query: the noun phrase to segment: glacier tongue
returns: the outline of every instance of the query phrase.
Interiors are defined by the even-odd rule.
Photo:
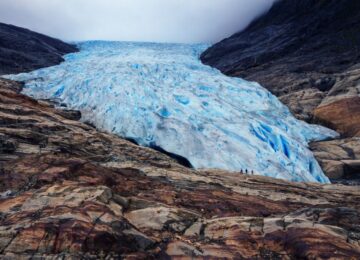
[[[115,42],[104,42],[97,41],[80,43],[81,52],[65,56],[66,61],[60,65],[23,74],[7,76],[9,78],[26,82],[24,93],[39,98],[57,98],[71,107],[82,111],[83,119],[91,122],[101,129],[132,139],[145,146],[157,146],[169,152],[186,157],[195,168],[218,168],[237,171],[244,170],[253,171],[259,174],[296,181],[304,181],[328,183],[328,179],[323,173],[313,155],[307,146],[309,141],[335,137],[337,133],[320,126],[310,125],[294,118],[286,107],[274,96],[263,88],[259,84],[225,76],[215,69],[201,64],[198,57],[207,45],[195,45]]]

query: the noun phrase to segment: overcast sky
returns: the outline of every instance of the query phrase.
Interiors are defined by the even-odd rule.
[[[0,21],[24,27],[68,41],[91,40],[104,40],[149,41],[198,43],[203,42],[215,42],[242,29],[257,16],[269,9],[274,0],[0,0]]]

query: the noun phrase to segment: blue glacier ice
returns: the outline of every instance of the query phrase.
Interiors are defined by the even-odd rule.
[[[133,139],[143,146],[157,146],[167,151],[187,158],[195,168],[217,168],[238,171],[247,169],[258,174],[295,181],[303,181],[329,183],[328,179],[323,173],[308,146],[308,142],[338,136],[335,132],[320,126],[310,125],[294,118],[286,106],[259,84],[225,76],[217,70],[202,64],[199,59],[200,53],[206,49],[207,45],[194,45],[93,41],[79,43],[81,52],[65,56],[66,61],[59,65],[23,74],[7,76],[9,78],[26,82],[23,92],[36,98],[48,98],[57,99],[82,112],[84,121],[90,121],[100,129]]]

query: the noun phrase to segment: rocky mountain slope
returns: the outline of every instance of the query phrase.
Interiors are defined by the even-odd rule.
[[[284,0],[276,3],[269,12],[251,24],[247,29],[228,38],[210,48],[202,54],[202,61],[206,64],[216,67],[226,74],[256,81],[279,97],[282,102],[288,106],[296,117],[310,122],[321,123],[336,130],[342,134],[342,139],[336,141],[317,143],[312,146],[316,155],[326,173],[333,178],[348,176],[359,177],[360,155],[359,151],[360,143],[360,8],[360,2],[356,0]]]
[[[0,23],[0,75],[7,74],[11,74],[30,71],[44,67],[55,65],[63,61],[62,55],[69,53],[78,51],[76,47],[68,44],[56,39],[18,27],[11,25]]]
[[[188,258],[269,259],[330,258],[343,259],[360,258],[360,191],[358,187],[297,183],[292,183],[271,178],[212,170],[196,171],[180,165],[165,155],[150,149],[137,146],[114,135],[100,132],[86,124],[76,121],[81,115],[76,111],[55,109],[48,101],[37,101],[19,93],[21,84],[0,79],[0,258],[11,259],[32,259],[42,257],[60,257],[64,259],[77,259],[82,256],[91,259],[148,259]]]

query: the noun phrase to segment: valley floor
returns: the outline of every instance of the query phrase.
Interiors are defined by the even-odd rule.
[[[19,93],[21,84],[0,79],[0,259],[33,259],[37,257],[62,257],[68,259],[77,259],[81,256],[90,259],[110,259],[114,258],[135,259],[189,258],[278,259],[321,258],[360,259],[360,188],[350,186],[295,183],[259,176],[244,175],[218,170],[197,171],[181,166],[165,155],[150,149],[137,146],[114,135],[103,133],[88,125],[77,121],[80,117],[79,112],[55,109],[49,102],[35,100]]]

